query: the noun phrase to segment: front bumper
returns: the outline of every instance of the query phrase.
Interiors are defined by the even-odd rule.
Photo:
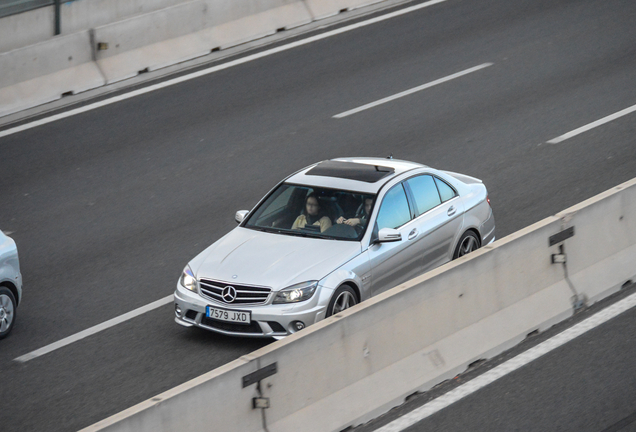
[[[326,293],[327,303],[324,300],[326,288],[319,288],[312,298],[304,302],[293,304],[268,304],[256,306],[238,306],[224,305],[210,301],[178,285],[174,293],[175,311],[175,321],[179,324],[188,327],[194,326],[226,335],[246,337],[269,337],[278,338],[286,336],[297,331],[294,323],[300,320],[306,327],[324,318],[330,293]],[[223,309],[247,311],[251,312],[251,321],[249,325],[232,323],[215,320],[206,317],[206,309],[208,305]]]

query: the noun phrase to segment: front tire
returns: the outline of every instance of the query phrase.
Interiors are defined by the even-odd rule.
[[[347,285],[343,285],[336,290],[331,299],[328,306],[326,316],[328,317],[336,314],[357,304],[358,302],[357,297],[355,291],[351,287]]]
[[[480,247],[480,242],[478,236],[472,231],[466,231],[462,236],[459,241],[453,256],[453,259],[456,259],[476,250]]]
[[[11,331],[14,325],[16,316],[16,301],[12,292],[7,288],[3,286],[0,286],[0,339],[7,337]]]

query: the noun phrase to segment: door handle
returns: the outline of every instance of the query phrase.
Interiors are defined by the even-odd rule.
[[[456,208],[453,206],[449,207],[449,208],[447,212],[447,215],[450,216],[454,215],[456,212]]]
[[[409,234],[408,236],[408,240],[412,240],[417,237],[418,233],[418,231],[415,227]]]

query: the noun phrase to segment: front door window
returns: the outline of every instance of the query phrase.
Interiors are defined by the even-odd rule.
[[[377,219],[377,224],[378,230],[385,228],[398,228],[411,220],[411,214],[405,191],[401,183],[391,189],[384,197]]]

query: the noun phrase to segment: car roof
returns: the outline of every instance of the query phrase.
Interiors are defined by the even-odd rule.
[[[340,158],[324,161],[308,166],[289,177],[285,182],[305,185],[370,193],[377,193],[381,187],[393,178],[407,171],[419,168],[426,168],[426,166],[418,163],[394,159],[359,157],[351,157],[347,158]]]

